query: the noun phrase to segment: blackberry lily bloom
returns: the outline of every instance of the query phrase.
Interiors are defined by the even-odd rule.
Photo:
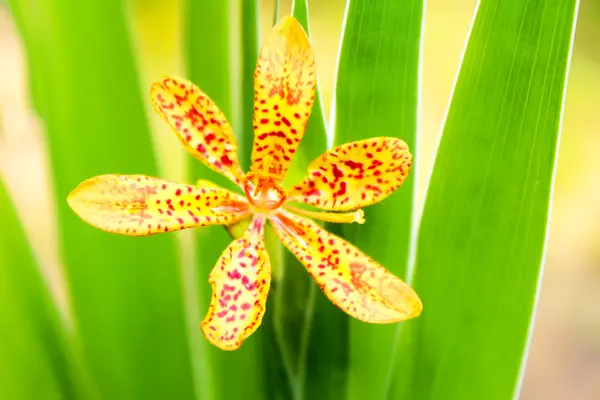
[[[212,344],[224,350],[234,350],[257,329],[262,320],[271,279],[271,267],[263,239],[266,220],[270,222],[282,243],[298,258],[330,300],[349,315],[368,323],[393,323],[418,316],[422,308],[421,301],[410,287],[346,241],[328,232],[306,217],[341,223],[364,222],[361,207],[380,201],[397,189],[407,177],[412,159],[405,142],[396,138],[380,137],[345,144],[323,154],[310,164],[306,178],[287,191],[282,186],[282,181],[303,135],[312,108],[316,85],[316,71],[313,52],[305,32],[293,17],[285,17],[269,34],[261,50],[255,73],[254,141],[250,171],[244,175],[238,163],[236,140],[223,114],[211,100],[193,84],[180,78],[164,77],[152,85],[151,94],[153,107],[172,128],[187,150],[210,168],[225,175],[243,190],[244,195],[237,194],[205,181],[187,185],[140,175],[104,175],[85,180],[68,197],[69,206],[86,222],[105,231],[122,235],[141,236],[215,224],[230,225],[252,216],[250,226],[242,237],[232,242],[222,254],[208,279],[212,287],[212,301],[200,328]],[[325,211],[314,211],[292,207],[293,202],[315,206]]]

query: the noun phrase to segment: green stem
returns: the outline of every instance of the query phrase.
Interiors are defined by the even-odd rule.
[[[293,399],[297,400],[301,399],[302,388],[298,381],[298,378],[294,372],[291,352],[290,351],[285,336],[282,324],[281,325],[282,316],[281,316],[283,309],[282,307],[284,303],[283,296],[284,291],[279,288],[275,288],[275,308],[277,314],[273,322],[276,341],[281,353],[281,356],[285,373],[292,392]]]
[[[308,347],[309,345],[313,318],[315,310],[316,288],[316,284],[310,284],[309,289],[304,317],[303,329],[301,335],[299,352],[297,370],[297,384],[299,388],[298,399],[304,398],[304,389],[306,377],[306,370]]]

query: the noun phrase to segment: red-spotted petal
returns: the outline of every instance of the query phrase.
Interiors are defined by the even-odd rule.
[[[303,135],[313,106],[316,84],[316,69],[313,52],[307,36],[298,21],[292,17],[285,17],[271,30],[262,47],[254,76],[255,101],[254,124],[255,137],[252,155],[253,171],[266,173],[278,179],[282,180]]]
[[[195,157],[212,169],[223,174],[239,185],[242,181],[243,175],[238,162],[237,142],[231,128],[224,115],[211,99],[192,83],[181,78],[169,76],[165,76],[153,84],[151,88],[151,97],[153,108],[173,129],[187,150]]]
[[[243,197],[224,189],[181,184],[141,175],[103,175],[86,180],[70,193],[67,200],[74,212],[91,225],[108,232],[131,236],[143,236],[195,227],[217,224],[231,224],[244,218],[249,212],[249,207]]]
[[[331,301],[348,314],[360,320],[371,323],[388,323],[397,322],[418,316],[422,309],[421,301],[409,286],[349,243],[323,229],[312,221],[283,211],[272,219],[274,227],[281,241],[306,267],[308,271]]]
[[[268,255],[263,242],[264,221],[260,218],[255,218],[243,237],[232,242],[223,253],[209,276],[209,282],[212,287],[212,298],[207,315],[201,324],[201,328],[207,339],[214,345],[223,350],[234,350],[240,347],[243,341],[253,333],[261,323],[265,310],[271,277],[271,269]]]
[[[289,201],[303,202],[324,209],[341,211],[363,207],[380,201],[395,191],[407,178],[412,162],[412,157],[406,143],[400,139],[388,137],[378,137],[344,144],[329,151],[320,156],[309,165],[307,177],[300,183],[294,186],[289,195]]]

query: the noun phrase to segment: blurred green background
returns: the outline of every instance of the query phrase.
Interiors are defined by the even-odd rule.
[[[600,390],[600,288],[600,190],[597,177],[600,161],[596,154],[600,144],[600,56],[597,43],[600,38],[600,1],[582,0],[580,9],[570,74],[554,194],[545,271],[521,395],[522,400],[553,399],[596,399]],[[6,5],[0,4],[0,170],[37,261],[59,307],[61,320],[68,326],[72,324],[73,305],[69,296],[71,283],[65,279],[58,222],[66,193],[57,194],[52,191],[63,184],[51,172],[46,126],[36,110],[29,90],[36,75],[28,70],[23,40]],[[447,1],[429,0],[426,4],[424,32],[419,160],[416,209],[422,209],[434,154],[476,4],[474,0]],[[122,73],[134,80],[125,90],[140,90],[145,95],[152,81],[163,74],[186,75],[186,33],[181,27],[191,15],[197,17],[199,26],[204,23],[202,10],[184,10],[184,1],[126,1],[127,17],[124,27],[131,36],[132,63],[138,71],[111,71],[118,76]],[[345,2],[341,0],[318,1],[310,1],[310,33],[315,50],[324,110],[328,116],[334,93],[334,76]],[[160,177],[185,182],[189,158],[164,123],[151,114],[146,95],[143,104],[115,103],[120,110],[107,126],[120,124],[131,109],[146,107],[153,142],[139,145],[139,151],[156,149]],[[164,263],[183,264],[184,282],[197,281],[203,285],[214,262],[196,271],[194,267],[197,257],[193,232],[177,233],[176,251],[165,245]],[[255,368],[256,355],[266,350],[257,348],[214,368],[234,368],[244,373]],[[272,24],[274,1],[259,1],[259,37],[263,38]],[[96,171],[100,173],[116,172],[156,174],[149,154],[136,171]],[[96,310],[88,325],[102,340],[102,310]],[[86,117],[81,115],[76,122],[82,135],[103,133],[86,127]],[[153,278],[175,287],[175,274],[157,272]],[[186,398],[190,393],[173,381],[172,398]],[[194,368],[210,376],[211,363],[202,358]],[[172,329],[185,330],[176,315],[172,326],[162,328],[166,339]],[[134,281],[141,279],[132,272],[122,271],[113,278]],[[204,313],[204,305],[189,301],[187,313]],[[214,354],[201,339],[200,348],[193,349],[191,354]],[[214,230],[216,247],[228,239],[223,231]],[[130,389],[133,394],[141,383],[123,383],[121,395]],[[233,65],[243,68],[242,61],[236,62],[236,54],[215,54],[211,57],[231,57]],[[291,1],[280,1],[280,15],[289,13]],[[120,240],[113,248],[96,250],[117,252],[129,244]],[[66,162],[59,168],[72,176],[78,175]],[[111,79],[100,74],[90,87],[101,87],[102,79]],[[213,395],[195,387],[197,399]],[[64,40],[78,40],[64,27]],[[160,359],[167,362],[178,355],[159,354]],[[190,335],[202,335],[197,327],[188,327]],[[113,366],[99,366],[100,373],[108,374]],[[203,52],[202,41],[197,41],[193,51]],[[130,151],[139,143],[129,142],[123,152]],[[73,29],[103,29],[74,24]],[[172,379],[187,371],[173,369]],[[145,379],[160,379],[150,370]],[[134,307],[153,307],[141,300]],[[156,242],[147,242],[139,246],[141,251]],[[217,39],[227,43],[228,38],[220,32]],[[65,121],[55,120],[54,127],[64,126]],[[79,143],[66,143],[75,152]],[[79,362],[79,355],[73,353],[71,362]],[[116,64],[129,66],[128,61],[116,60]],[[122,374],[127,374],[127,363],[124,359]],[[84,269],[76,279],[85,281]],[[130,346],[135,347],[136,337],[130,337]],[[41,5],[38,10],[42,18],[46,11]],[[153,293],[142,293],[141,298],[151,297]],[[82,260],[93,255],[75,255]],[[170,318],[163,309],[157,314]],[[156,295],[169,297],[166,290]],[[153,329],[152,320],[147,320],[148,328]],[[210,246],[205,236],[202,246]],[[89,149],[81,157],[94,153]],[[120,351],[106,347],[102,351]],[[57,103],[62,98],[55,92]],[[234,391],[228,398],[237,398]],[[61,68],[59,64],[46,67]]]

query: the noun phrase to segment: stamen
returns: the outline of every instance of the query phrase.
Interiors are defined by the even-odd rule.
[[[253,173],[263,178],[279,182],[283,180],[283,176],[280,172],[280,165],[276,163],[271,155],[267,155],[258,163],[253,163],[250,168],[251,173]]]
[[[350,212],[337,213],[333,212],[320,212],[307,210],[294,207],[289,205],[285,205],[284,208],[294,213],[311,218],[317,219],[325,222],[340,223],[351,223],[355,222],[362,225],[365,221],[364,217],[364,213],[362,209],[360,209]]]
[[[243,213],[247,212],[249,208],[249,204],[245,202],[234,200],[224,201],[220,206],[212,208],[213,211],[223,213],[231,213],[229,214],[238,213]]]
[[[251,172],[246,175],[246,176],[243,182],[244,191],[250,204],[260,209],[267,210],[274,210],[280,207],[285,201],[287,197],[286,191],[276,183],[269,179],[266,179]],[[258,181],[255,187],[251,182],[256,177]]]

